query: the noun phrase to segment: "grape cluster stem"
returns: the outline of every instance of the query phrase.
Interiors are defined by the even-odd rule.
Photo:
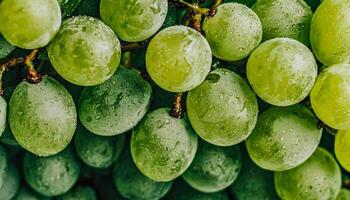
[[[171,111],[170,115],[174,117],[179,119],[182,118],[183,114],[182,103],[182,93],[177,93],[175,96],[175,98]]]
[[[36,71],[33,64],[33,59],[34,61],[36,57],[38,52],[38,49],[34,49],[29,55],[24,58],[24,64],[26,65],[27,69],[27,81],[34,84],[38,83],[42,80],[42,76]]]

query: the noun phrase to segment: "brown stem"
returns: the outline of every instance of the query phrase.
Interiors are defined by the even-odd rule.
[[[171,111],[170,115],[174,117],[179,119],[182,118],[183,113],[182,106],[182,93],[177,93],[175,96],[175,98]]]
[[[150,39],[146,40],[142,42],[128,43],[122,43],[121,48],[121,49],[123,52],[127,51],[131,51],[138,50],[146,48],[150,41]]]
[[[131,52],[129,51],[125,51],[127,52],[123,52],[122,55],[121,63],[123,66],[130,67],[131,69],[132,65],[132,61]]]
[[[10,60],[5,63],[0,65],[0,96],[2,96],[3,95],[2,80],[3,75],[5,71],[9,70],[10,68],[23,62],[23,58],[19,57],[21,58],[14,58]]]
[[[334,136],[337,134],[337,130],[330,127],[325,124],[321,121],[320,121],[318,126],[319,128],[323,128],[326,132]]]
[[[208,8],[201,8],[198,3],[192,4],[187,2],[183,0],[169,0],[172,2],[178,5],[183,6],[197,14],[206,15],[208,15],[210,13],[210,9]]]
[[[34,84],[38,83],[42,80],[42,76],[36,71],[33,64],[33,60],[36,58],[38,51],[38,49],[34,49],[29,55],[24,58],[24,64],[26,65],[27,69],[27,81]]]

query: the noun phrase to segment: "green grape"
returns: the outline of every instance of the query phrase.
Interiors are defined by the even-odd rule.
[[[12,44],[21,48],[28,49],[33,49],[46,46],[54,37],[58,31],[61,25],[61,14],[60,7],[57,0],[2,0],[0,7],[0,31],[4,38]]]
[[[172,182],[157,182],[150,179],[143,175],[137,168],[133,162],[131,155],[129,150],[126,150],[123,155],[121,159],[115,166],[113,176],[114,184],[116,188],[121,194],[123,196],[128,199],[139,200],[157,200],[162,198],[170,189],[172,185]]]
[[[233,183],[237,178],[240,172],[242,164],[242,160],[241,153],[239,146],[225,147],[221,147],[212,145],[201,140],[199,140],[197,153],[191,165],[182,176],[185,181],[191,186],[195,189],[206,193],[217,192],[223,190]]]
[[[121,0],[101,0],[100,8],[100,12],[101,18],[104,22],[110,26],[123,41],[132,42],[138,42],[143,41],[149,38],[157,32],[162,25],[166,17],[167,12],[168,8],[168,0],[127,0],[129,1]]]
[[[121,54],[120,42],[117,37],[111,29],[101,21],[95,18],[84,16],[78,16],[76,17],[72,17],[64,21],[60,30],[48,47],[48,56],[54,68],[64,79],[77,85],[88,86],[97,85],[102,83],[111,77],[119,65]]]
[[[80,165],[78,160],[75,156],[73,150],[70,148],[68,148],[63,151],[59,153],[52,156],[46,157],[39,157],[34,155],[27,152],[24,157],[23,163],[23,167],[24,175],[26,182],[37,192],[45,196],[54,196],[61,195],[69,191],[78,179],[80,171]]]
[[[307,97],[316,79],[317,73],[317,66],[316,61],[311,51],[301,43],[293,39],[285,38],[276,38],[265,42],[254,51],[249,58],[247,65],[247,76],[251,85],[258,96],[265,101],[273,105],[280,106],[288,106],[298,103]]]
[[[255,48],[260,44],[262,37],[262,26],[258,16],[249,8],[244,5],[236,3],[225,3],[218,6],[216,14],[212,17],[206,18],[203,24],[203,31],[205,32],[205,36],[210,45],[214,56],[220,59],[228,61],[237,61],[248,57]]]
[[[41,82],[36,84],[32,84],[25,81],[21,82],[16,88],[12,95],[9,105],[9,123],[12,131],[18,143],[25,149],[39,156],[47,156],[55,154],[63,150],[70,142],[76,128],[77,118],[76,109],[72,97],[60,83],[48,76],[44,76]]]
[[[47,197],[42,196],[31,190],[26,187],[22,186],[21,188],[14,199],[12,200],[51,200],[49,199],[51,198]]]
[[[341,189],[339,194],[336,200],[350,200],[350,190],[345,189]]]
[[[146,64],[147,70],[153,81],[162,88],[168,91],[175,92],[181,92],[188,91],[196,87],[203,82],[208,73],[209,73],[212,61],[212,57],[210,47],[205,38],[198,32],[193,29],[183,26],[171,26],[159,32],[151,41],[147,49],[146,56]]]
[[[247,150],[252,160],[261,168],[273,171],[284,171],[298,166],[304,162],[313,154],[320,142],[323,130],[318,128],[318,121],[311,111],[304,106],[298,104],[287,107],[274,107],[262,113],[259,117],[256,127],[246,141]]]
[[[7,117],[7,103],[3,97],[1,95],[0,97],[0,136],[2,135],[6,127]]]
[[[77,130],[75,134],[74,143],[77,153],[83,162],[88,165],[92,167],[99,168],[106,168],[111,166],[118,158],[123,149],[124,145],[125,136],[123,135],[116,136],[110,137],[99,136],[92,133],[87,130],[81,126],[78,126]]]
[[[312,156],[305,162],[301,165],[293,169],[281,172],[276,172],[274,177],[276,190],[280,198],[284,200],[306,199],[315,200],[330,200],[336,198],[340,190],[341,184],[341,172],[339,167],[335,160],[330,153],[325,150],[319,147]]]
[[[15,46],[14,46],[5,40],[1,34],[0,35],[0,59],[2,59],[8,56],[15,48]]]
[[[13,198],[17,193],[19,189],[20,185],[20,176],[18,171],[15,165],[13,165],[10,161],[7,169],[6,174],[4,181],[4,183],[0,188],[0,199],[3,200],[12,200]]]
[[[147,111],[151,101],[152,91],[152,87],[147,81],[143,79],[138,71],[121,66],[111,78],[102,84],[94,87],[88,87],[81,93],[79,104],[79,118],[83,125],[90,131],[98,135],[107,136],[117,135],[125,132],[133,128],[143,117]]]
[[[346,0],[327,0],[322,3],[317,9],[315,13],[311,23],[310,34],[310,40],[313,51],[315,55],[324,65],[329,66],[334,65],[340,63],[350,63],[350,37],[349,33],[350,21],[350,1]]]
[[[307,46],[309,45],[310,29],[310,24],[312,19],[313,13],[310,7],[302,0],[258,0],[252,8],[259,17],[261,21],[262,25],[263,33],[263,41],[268,40],[273,38],[284,37],[291,38],[299,41]]]
[[[8,145],[18,146],[19,145],[15,138],[14,137],[10,128],[9,123],[8,125],[8,120],[6,120],[6,127],[4,130],[2,136],[0,133],[0,142],[1,142]],[[9,101],[12,94],[15,89],[15,87],[8,87],[4,88],[3,98],[4,98],[7,103]],[[2,98],[0,96],[0,103]],[[4,121],[0,120],[0,123]],[[1,116],[1,111],[0,114]],[[1,106],[1,102],[0,104]],[[7,116],[8,118],[8,115]]]
[[[137,167],[144,175],[153,180],[163,182],[170,181],[182,175],[194,159],[197,148],[198,139],[186,116],[180,119],[175,118],[170,115],[170,109],[162,108],[149,113],[133,131],[131,139],[131,151],[133,159]]]
[[[95,191],[90,187],[88,186],[79,186],[71,190],[67,193],[58,197],[57,200],[95,200],[97,199]]]
[[[213,71],[209,74],[204,82],[198,87],[188,93],[187,100],[187,106],[188,114],[191,124],[199,136],[208,142],[220,146],[230,146],[241,142],[247,138],[251,133],[257,121],[258,109],[256,97],[245,80],[235,73],[226,69],[221,68]]]
[[[342,167],[349,172],[350,172],[350,130],[341,130],[339,131],[338,131],[335,138],[334,149],[336,157]]]
[[[0,189],[5,181],[6,173],[6,171],[8,167],[7,157],[5,149],[3,148],[1,144],[0,145]]]
[[[350,129],[350,115],[347,113],[350,109],[350,64],[338,64],[327,68],[320,73],[311,92],[310,96],[312,108],[319,119],[329,126],[335,129],[339,129],[343,130]]]

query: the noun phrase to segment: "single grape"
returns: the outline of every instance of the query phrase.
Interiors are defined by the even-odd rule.
[[[334,65],[340,63],[350,63],[350,48],[349,50],[350,42],[349,28],[350,26],[350,1],[338,0],[327,0],[322,3],[317,9],[314,15],[311,23],[310,34],[310,40],[313,51],[315,55],[324,65],[329,66]]]
[[[341,189],[339,194],[336,200],[350,200],[350,190],[345,189]]]
[[[78,186],[71,190],[67,193],[58,197],[57,196],[57,200],[97,200],[96,194],[94,190],[89,186]]]
[[[335,199],[340,191],[341,183],[341,172],[339,167],[332,155],[328,152],[322,148],[318,148],[312,156],[305,162],[301,165],[293,169],[281,172],[275,172],[275,186],[278,194],[281,199],[286,200],[305,199],[326,200]]]
[[[335,149],[335,154],[337,159],[342,167],[349,172],[350,172],[350,130],[341,130],[337,132],[335,139],[334,147]]]
[[[285,38],[276,38],[265,42],[254,51],[249,58],[247,65],[247,76],[251,85],[258,96],[265,101],[273,105],[280,106],[288,106],[298,103],[307,97],[316,79],[317,73],[317,66],[316,61],[311,51],[301,43],[293,39]]]
[[[312,19],[313,13],[310,7],[302,0],[259,0],[254,4],[252,8],[259,17],[261,21],[262,25],[263,33],[263,40],[265,41],[271,39],[280,37],[284,37],[291,38],[297,40],[307,46],[309,45],[310,29],[310,24]]]
[[[162,25],[166,17],[167,12],[168,8],[168,0],[127,0],[129,1],[121,0],[101,0],[100,8],[100,12],[101,18],[104,22],[110,26],[123,41],[132,42],[138,42],[143,41],[149,38],[157,32]]]
[[[21,182],[19,173],[15,165],[10,162],[9,161],[4,182],[0,188],[0,199],[3,200],[12,200],[17,193],[20,187],[20,184]]]
[[[124,146],[125,136],[123,135],[116,136],[110,137],[99,136],[94,134],[90,132],[80,125],[77,129],[74,140],[74,144],[78,155],[84,163],[92,167],[99,168],[105,168],[109,167],[117,160],[120,155],[122,151]]]
[[[235,73],[226,69],[221,68],[213,71],[209,74],[204,82],[198,87],[188,93],[187,102],[187,106],[188,114],[191,124],[199,136],[208,142],[220,146],[230,146],[241,142],[247,138],[251,133],[257,121],[258,109],[256,97],[245,80]]]
[[[6,175],[6,170],[7,172],[8,166],[7,155],[5,150],[1,144],[0,145],[0,188],[1,188],[5,181]]]
[[[95,18],[84,16],[78,16],[76,17],[72,17],[64,21],[60,30],[57,35],[48,47],[48,55],[51,62],[56,71],[65,79],[77,85],[88,86],[97,85],[102,83],[111,77],[119,65],[121,54],[120,42],[117,37],[111,29],[101,21]]]
[[[242,160],[241,153],[239,146],[225,147],[214,146],[214,145],[204,142],[206,141],[199,140],[197,153],[191,165],[182,176],[185,181],[191,186],[196,189],[203,192],[209,193],[216,192],[223,190],[233,183],[237,178],[240,172],[242,164]]]
[[[249,8],[244,5],[236,3],[225,3],[218,6],[216,14],[212,17],[207,17],[203,24],[203,31],[205,32],[205,36],[210,45],[214,56],[220,59],[228,61],[237,61],[248,57],[255,48],[260,44],[262,37],[262,26],[259,17]]]
[[[28,49],[33,49],[46,46],[54,37],[58,31],[61,25],[61,14],[60,7],[57,0],[2,0],[0,6],[0,31],[4,38],[12,44],[21,48]]]
[[[313,154],[320,142],[322,134],[322,129],[318,128],[318,120],[309,109],[301,105],[294,105],[287,107],[274,107],[262,113],[259,117],[256,127],[246,141],[247,150],[252,160],[261,168],[273,171],[284,171],[298,166],[304,162]]]
[[[8,121],[6,118],[6,126],[1,136],[0,137],[0,142],[3,142],[1,143],[14,146],[18,146],[19,145],[15,138],[14,137],[10,128],[9,123],[8,125]],[[11,87],[13,86],[4,88],[3,98],[5,99],[5,102],[9,102],[10,98],[11,97],[13,92],[15,89],[15,87]],[[0,123],[5,121],[0,120]],[[1,101],[1,96],[0,98],[0,103]],[[0,114],[1,116],[1,112],[0,110]],[[7,117],[8,119],[8,114]],[[1,102],[0,104],[1,106]],[[6,109],[8,109],[7,107]],[[7,105],[8,107],[8,104]]]
[[[349,113],[350,107],[350,64],[338,64],[327,68],[320,73],[311,92],[310,96],[312,108],[319,119],[332,128],[339,129],[343,130],[350,129],[350,117]]]
[[[16,88],[12,95],[9,105],[9,123],[12,131],[18,143],[25,149],[39,156],[47,156],[55,154],[63,150],[70,142],[76,128],[77,118],[76,109],[72,97],[60,83],[48,76],[44,76],[41,82],[36,84],[32,84],[25,81],[21,82]]]
[[[26,182],[37,192],[45,196],[54,196],[61,195],[69,191],[78,179],[80,171],[80,165],[71,148],[68,148],[63,151],[59,153],[52,156],[46,157],[39,157],[27,152],[24,157],[23,163],[23,167],[24,175]]]
[[[172,185],[172,182],[157,182],[150,179],[143,175],[137,168],[133,162],[131,155],[129,150],[126,150],[120,160],[115,166],[114,170],[113,175],[114,184],[116,188],[121,194],[123,196],[128,199],[139,200],[157,200],[162,198],[170,189]]]
[[[145,80],[142,77],[138,71],[121,66],[112,77],[101,85],[86,88],[81,94],[79,104],[79,116],[80,120],[85,127],[93,133],[104,136],[111,136],[123,133],[133,128],[143,117],[146,113],[151,102],[152,88],[150,84]]]
[[[191,28],[183,26],[171,26],[159,32],[151,41],[147,49],[146,56],[146,64],[147,70],[153,81],[162,88],[168,91],[175,92],[181,92],[188,91],[196,87],[203,82],[208,73],[209,73],[212,61],[212,56],[209,44],[203,36],[198,32]]]
[[[6,127],[7,117],[7,103],[3,97],[1,95],[0,97],[0,138],[3,133]]]
[[[49,197],[45,197],[40,195],[24,186],[23,185],[16,195],[17,196],[13,199],[16,200],[50,200],[50,198]]]
[[[131,139],[131,153],[134,161],[137,167],[144,175],[153,180],[163,182],[170,181],[182,175],[189,166],[193,160],[196,152],[198,139],[186,116],[180,119],[175,118],[170,115],[170,109],[162,108],[149,113],[133,131]]]

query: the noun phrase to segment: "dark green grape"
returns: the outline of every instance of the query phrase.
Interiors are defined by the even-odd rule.
[[[79,103],[79,115],[81,123],[90,131],[98,135],[107,136],[117,135],[125,132],[134,127],[143,117],[147,112],[151,99],[152,93],[152,89],[149,83],[143,79],[138,71],[121,66],[109,80],[100,85],[92,87],[88,87],[82,92]]]
[[[82,0],[58,0],[59,5],[60,4],[62,15],[63,18],[71,15],[74,10],[78,7],[81,1]]]
[[[184,172],[189,166],[193,160],[196,152],[198,139],[186,116],[180,119],[175,118],[170,115],[170,109],[162,108],[147,114],[140,124],[133,130],[131,141],[131,151],[134,162],[140,171],[146,176],[151,179],[164,182],[173,180],[183,174]]]
[[[0,35],[0,59],[2,59],[9,55],[15,48],[15,46],[14,46],[5,40],[1,34]]]
[[[124,145],[125,136],[123,135],[115,136],[111,137],[99,136],[92,133],[87,130],[83,126],[78,126],[77,130],[75,134],[74,142],[77,153],[83,162],[88,165],[92,167],[99,168],[106,168],[111,166],[118,158],[123,149]]]
[[[11,162],[7,163],[9,164],[7,169],[6,171],[6,175],[4,180],[4,184],[0,187],[0,199],[3,200],[11,200],[16,194],[19,189],[20,185],[20,176],[18,171],[15,165],[14,166]]]
[[[0,97],[0,136],[2,135],[6,127],[7,117],[7,103],[3,97],[1,95]]]
[[[234,182],[237,178],[240,172],[242,164],[241,152],[239,146],[223,147],[215,146],[206,142],[202,140],[199,140],[197,153],[191,165],[182,176],[185,181],[191,186],[196,189],[203,192],[217,192],[226,188]]]
[[[339,194],[336,200],[350,200],[350,190],[345,189],[341,189]]]
[[[50,197],[45,197],[31,190],[24,186],[22,186],[18,193],[17,193],[15,198],[12,200],[50,200]]]
[[[57,154],[47,157],[39,157],[27,152],[24,157],[23,163],[23,167],[24,175],[26,182],[37,192],[43,195],[48,196],[54,196],[61,195],[69,191],[78,179],[80,171],[80,164],[71,148],[68,148],[63,151]]]
[[[10,100],[9,109],[9,123],[12,131],[18,143],[25,149],[39,156],[47,156],[55,154],[63,150],[70,142],[76,128],[77,118],[76,109],[72,97],[60,83],[48,76],[44,76],[41,82],[36,84],[32,84],[25,81],[21,82],[16,88]]]
[[[74,188],[67,193],[58,197],[57,196],[57,200],[97,200],[96,194],[94,190],[91,187],[87,186],[78,186]]]
[[[3,148],[1,144],[0,147],[0,187],[2,186],[5,180],[6,175],[6,171],[8,167],[8,164],[6,152],[4,148]]]
[[[12,132],[8,123],[8,120],[6,120],[6,127],[3,133],[0,137],[0,142],[1,142],[8,145],[12,145],[16,146],[19,145],[15,138],[14,137]],[[15,87],[6,87],[4,90],[4,94],[3,96],[6,102],[8,102],[9,101],[12,94],[15,89]],[[1,100],[1,96],[0,98]]]
[[[110,175],[101,179],[101,183],[103,183],[104,184],[99,184],[98,191],[98,193],[99,199],[106,200],[126,200],[126,198],[125,198],[117,191],[113,182],[114,180],[111,179]]]

